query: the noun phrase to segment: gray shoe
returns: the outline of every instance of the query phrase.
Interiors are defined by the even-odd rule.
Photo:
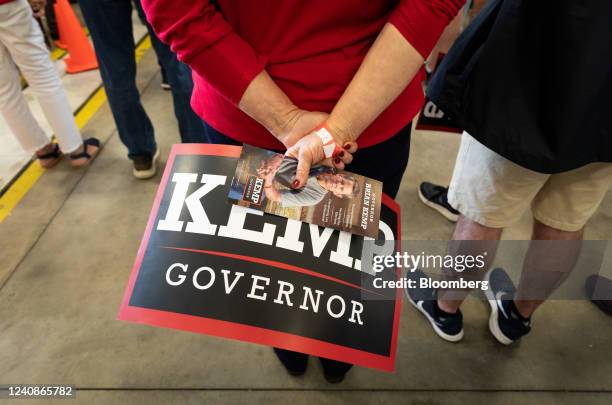
[[[133,157],[133,174],[135,178],[142,179],[148,179],[153,177],[156,173],[157,160],[158,160],[160,152],[158,147],[155,153],[152,157],[149,155],[141,155]]]
[[[422,202],[429,207],[435,210],[451,222],[457,222],[460,214],[455,208],[450,205],[447,198],[448,192],[448,188],[427,182],[422,182],[419,187],[418,192],[419,197]]]

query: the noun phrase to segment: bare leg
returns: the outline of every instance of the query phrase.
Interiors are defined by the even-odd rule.
[[[498,242],[501,236],[503,229],[486,227],[461,215],[456,226],[453,236],[453,240],[449,250],[449,254],[454,255],[480,255],[486,251],[485,268],[478,270],[473,270],[462,273],[458,273],[452,269],[446,269],[445,275],[447,279],[455,279],[458,277],[462,277],[466,279],[481,279],[494,260]],[[440,290],[438,294],[438,307],[444,311],[450,313],[455,313],[459,308],[466,297],[470,290]]]
[[[563,283],[574,267],[580,254],[583,230],[571,232],[552,228],[536,220],[534,224],[531,244],[525,258],[521,278],[515,299],[515,305],[521,315],[527,318],[531,317],[535,310]],[[558,243],[550,241],[559,241]]]

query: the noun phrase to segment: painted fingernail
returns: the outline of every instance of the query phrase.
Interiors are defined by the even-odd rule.
[[[340,151],[338,154],[339,159],[340,158],[344,157],[344,151]]]
[[[334,161],[337,165],[338,164],[342,161],[338,158],[335,158]]]
[[[291,186],[295,189],[298,188],[299,184],[299,180],[294,180]]]
[[[344,149],[349,150],[351,146],[351,145],[347,143],[346,145],[345,143],[344,147],[343,145]]]

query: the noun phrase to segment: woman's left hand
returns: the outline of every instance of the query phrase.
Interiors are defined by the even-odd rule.
[[[287,150],[285,154],[298,160],[298,164],[295,177],[292,183],[292,188],[297,189],[301,188],[306,184],[311,166],[318,164],[328,165],[340,169],[344,169],[346,165],[352,162],[353,158],[352,154],[356,152],[357,148],[357,143],[353,141],[346,142],[341,145],[342,150],[334,156],[326,159],[321,138],[314,133],[316,132],[312,132],[303,137]]]

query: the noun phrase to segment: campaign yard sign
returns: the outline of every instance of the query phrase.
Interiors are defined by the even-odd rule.
[[[400,310],[400,293],[394,289],[391,298],[383,293],[362,288],[362,277],[373,277],[361,269],[362,250],[373,254],[392,254],[400,237],[400,214],[398,206],[388,196],[383,196],[379,237],[374,249],[363,249],[365,237],[288,219],[230,203],[227,196],[242,147],[219,145],[183,145],[174,145],[169,157],[119,312],[119,319],[156,326],[171,328],[268,345],[389,371],[394,368]]]

